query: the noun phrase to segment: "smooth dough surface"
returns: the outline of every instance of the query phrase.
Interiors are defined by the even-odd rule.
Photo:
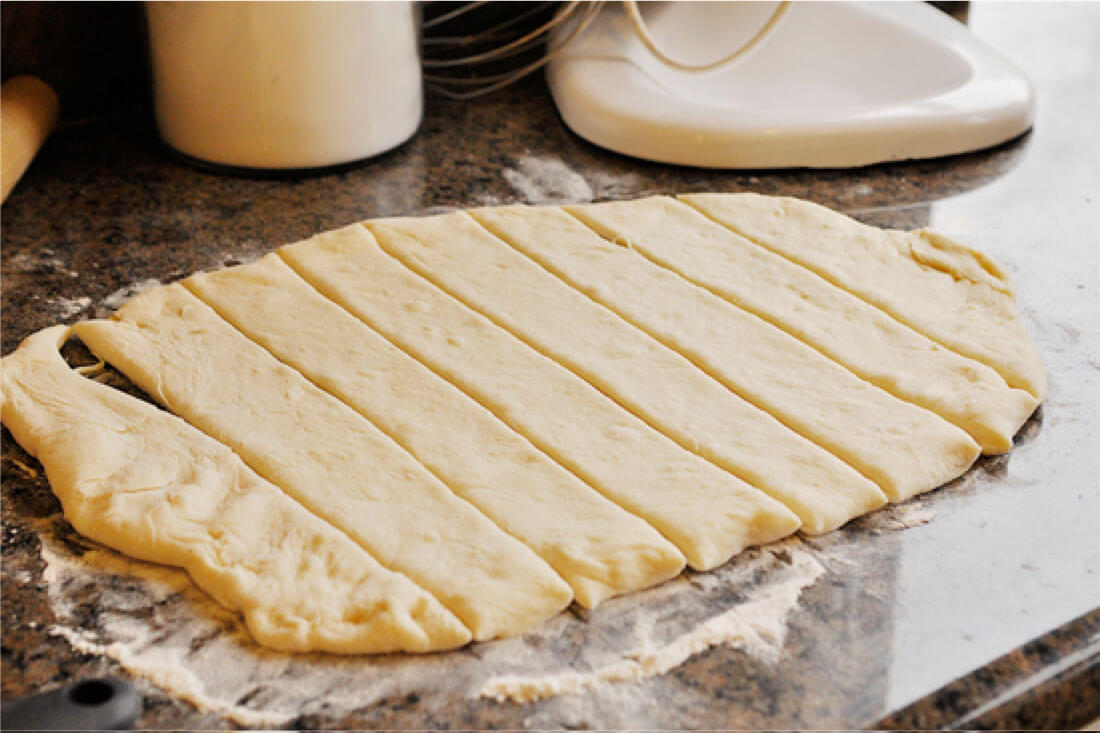
[[[385,569],[355,543],[249,469],[231,450],[167,412],[73,372],[57,352],[71,329],[59,325],[34,334],[1,362],[4,423],[19,443],[40,461],[70,523],[82,534],[133,557],[184,568],[198,586],[228,608],[240,610],[251,634],[262,644],[279,650],[354,653],[440,650],[464,645],[472,636],[453,614],[404,576]]]
[[[837,287],[808,270],[724,228],[686,204],[667,196],[565,208],[606,238],[626,246],[779,327],[852,370],[855,374],[903,399],[926,408],[967,431],[989,454],[1003,453],[1011,449],[1013,436],[1034,410],[1039,400],[1023,390],[1013,389],[991,368],[943,347],[862,300]]]
[[[936,341],[995,369],[1012,387],[1024,389],[1041,401],[1046,391],[1045,370],[1019,318],[1012,285],[1007,275],[985,255],[927,230],[912,232],[882,229],[863,224],[817,204],[797,199],[746,194],[691,194],[679,198],[742,235],[810,269],[878,307]]]
[[[237,452],[253,469],[353,539],[385,567],[401,572],[440,600],[481,640],[520,632],[561,611],[572,599],[571,588],[529,549],[452,492],[394,441],[349,407],[323,391],[238,332],[178,283],[142,293],[117,311],[112,321],[87,321],[74,327],[77,334],[96,355],[112,364],[165,406]]]
[[[787,333],[649,261],[629,249],[607,242],[571,215],[558,208],[515,206],[474,210],[471,214],[502,238],[689,359],[730,388],[849,463],[878,484],[892,501],[901,501],[937,487],[962,474],[980,454],[980,448],[965,432],[926,410],[900,400],[865,381]]]
[[[253,263],[188,278],[183,284],[251,339],[381,427],[459,494],[536,552],[570,584],[579,603],[590,608],[607,597],[651,586],[678,574],[686,562],[680,552],[644,521],[613,504],[538,450],[475,401],[416,361],[302,280],[277,254],[270,254]]]
[[[873,483],[839,459],[781,424],[767,413],[747,403],[681,356],[566,284],[489,232],[466,212],[440,216],[372,221],[369,227],[384,250],[525,341],[567,367],[686,448],[696,452],[783,502],[799,516],[804,531],[821,534],[886,503],[886,495]]]
[[[799,528],[799,519],[778,501],[678,446],[557,363],[545,357],[434,286],[382,251],[367,228],[357,225],[323,234],[279,250],[287,262],[304,278],[410,354],[463,389],[540,448],[620,506],[649,522],[680,549],[694,569],[710,569],[744,548],[783,537]]]

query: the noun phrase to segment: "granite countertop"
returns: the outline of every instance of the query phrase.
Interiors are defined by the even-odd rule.
[[[515,642],[582,670],[595,663],[581,648],[609,637],[637,604],[658,611],[659,621],[751,600],[753,586],[792,571],[791,553],[810,553],[822,570],[806,583],[770,656],[735,646],[712,647],[662,675],[526,705],[472,697],[466,683],[518,647],[497,641],[414,663],[393,657],[334,661],[322,655],[286,660],[252,650],[233,617],[203,605],[177,576],[142,574],[82,542],[65,523],[38,465],[3,431],[2,693],[6,700],[79,677],[109,674],[134,680],[125,655],[106,653],[114,641],[138,656],[182,643],[198,680],[215,699],[231,658],[249,656],[254,689],[233,702],[242,709],[293,709],[282,724],[294,727],[645,727],[649,728],[1076,727],[1100,716],[1100,560],[1096,538],[1100,508],[1098,300],[1100,296],[1100,136],[1098,96],[1100,6],[979,5],[970,10],[974,32],[1011,55],[1037,83],[1040,113],[1033,132],[991,150],[949,158],[841,171],[721,172],[645,163],[604,151],[572,135],[559,120],[542,79],[531,79],[472,104],[429,98],[423,128],[409,144],[349,171],[297,180],[253,180],[210,175],[177,162],[159,145],[148,113],[68,127],[56,132],[3,208],[2,353],[41,327],[106,314],[141,287],[248,260],[285,243],[361,219],[513,202],[562,203],[697,191],[750,191],[806,197],[883,227],[930,227],[988,252],[1016,278],[1021,312],[1050,373],[1050,396],[1006,456],[982,459],[965,477],[913,503],[857,521],[843,530],[784,551],[752,553],[718,572],[716,584],[690,574],[669,591],[609,603],[606,612],[564,614],[549,630]],[[217,728],[251,721],[200,710],[146,678],[136,680],[146,700],[141,727]],[[289,702],[289,684],[321,669],[327,676],[321,693]],[[73,562],[95,555],[97,572],[81,575]]]

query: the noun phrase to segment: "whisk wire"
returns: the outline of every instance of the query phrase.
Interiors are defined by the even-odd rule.
[[[579,4],[585,6],[576,25],[559,45],[537,60],[511,71],[484,77],[466,79],[433,75],[425,75],[426,86],[433,91],[445,97],[458,100],[469,100],[492,92],[509,85],[530,74],[549,63],[570,41],[581,33],[591,24],[602,8],[604,2],[588,2]],[[447,83],[459,86],[485,84],[485,86],[469,91],[458,91],[448,88]],[[567,15],[571,15],[574,11],[570,8]]]
[[[422,62],[425,70],[464,70],[465,76],[427,72],[424,77],[427,88],[447,98],[467,100],[490,93],[517,81],[549,63],[575,38],[589,27],[606,3],[601,1],[572,0],[564,3],[540,2],[509,18],[467,35],[429,36],[422,39],[423,46],[441,49],[442,57],[424,57]],[[702,72],[733,64],[746,56],[770,36],[791,5],[790,0],[779,2],[766,22],[747,42],[718,60],[701,64],[690,64],[673,58],[660,47],[647,26],[636,0],[623,0],[626,14],[639,38],[652,55],[669,67],[688,72]],[[547,40],[554,29],[574,20],[573,28],[541,57],[504,72],[489,68],[492,73],[477,73],[480,67],[513,59],[533,51]],[[485,0],[477,0],[441,14],[423,23],[423,30],[429,30],[490,4]],[[550,18],[530,30],[517,29],[518,37],[503,33],[543,14],[555,5],[561,5]],[[507,41],[487,50],[449,57],[446,52],[466,51],[499,39]]]
[[[509,57],[510,53],[516,49],[528,46],[533,42],[537,42],[561,22],[562,17],[573,13],[582,0],[573,0],[568,3],[552,18],[544,24],[512,41],[503,45],[485,52],[451,59],[427,59],[423,61],[424,68],[446,68],[484,63]]]

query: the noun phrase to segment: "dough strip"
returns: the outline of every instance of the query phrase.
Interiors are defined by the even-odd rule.
[[[60,500],[66,519],[83,535],[137,559],[184,568],[198,586],[228,608],[240,611],[252,636],[263,645],[279,650],[354,653],[440,650],[463,645],[471,633],[435,599],[404,576],[384,568],[354,542],[252,471],[230,449],[174,416],[129,395],[74,373],[57,352],[71,330],[57,325],[28,337],[15,352],[2,359],[2,419],[20,445],[44,465],[51,487]]]
[[[902,401],[863,380],[790,335],[629,250],[606,241],[563,209],[515,206],[476,210],[470,213],[501,238],[687,358],[735,392],[842,459],[879,484],[891,501],[901,501],[939,486],[962,474],[980,454],[980,448],[966,433],[927,410]]]
[[[454,494],[415,459],[363,417],[246,338],[178,283],[142,293],[117,311],[110,321],[84,321],[73,328],[87,346],[176,414],[236,451],[253,469],[353,539],[385,567],[403,573],[442,602],[480,640],[522,632],[563,609],[573,597],[569,586],[527,547],[501,530],[480,512]]]
[[[367,418],[423,463],[452,489],[537,553],[570,584],[579,603],[590,608],[606,598],[653,585],[679,574],[686,562],[680,552],[644,521],[615,505],[537,449],[476,402],[385,339],[347,311],[318,292],[273,253],[253,263],[188,278],[183,284],[249,338]]]
[[[774,499],[683,449],[610,400],[582,380],[441,291],[382,251],[365,226],[358,225],[323,234],[278,250],[291,267],[322,292],[482,404],[542,450],[620,506],[650,523],[681,550],[694,569],[711,569],[748,546],[776,540],[798,529],[798,518]]]
[[[745,194],[696,194],[677,197],[716,221],[752,241],[807,268],[945,346],[996,369],[1011,387],[1023,389],[1042,401],[1046,388],[1045,370],[1019,318],[1012,286],[1007,276],[985,256],[926,230],[911,232],[874,228],[818,205],[796,199]]]
[[[803,530],[814,534],[829,531],[887,502],[879,487],[828,452],[781,424],[771,415],[746,402],[683,357],[565,283],[496,237],[465,212],[433,217],[377,220],[367,224],[383,249],[422,276],[545,355],[563,365],[668,437],[783,502],[799,516]]]
[[[798,338],[866,380],[899,398],[930,410],[967,431],[989,455],[1010,451],[1015,433],[1035,409],[1039,401],[1025,391],[1010,388],[995,370],[939,345],[875,307],[787,259],[749,241],[713,221],[695,209],[668,196],[636,200],[564,207],[604,238],[627,247]]]

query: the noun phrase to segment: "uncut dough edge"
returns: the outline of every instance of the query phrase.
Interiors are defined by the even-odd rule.
[[[231,450],[181,420],[138,399],[74,373],[57,351],[71,333],[68,326],[55,326],[33,334],[1,362],[3,422],[21,446],[39,460],[70,524],[82,535],[137,559],[184,568],[198,587],[226,607],[240,612],[252,637],[263,646],[282,651],[354,654],[402,651],[425,652],[459,647],[471,640],[470,632],[441,604],[402,575],[386,570],[361,548],[250,470]]]
[[[86,321],[73,328],[92,352],[120,370],[138,386],[204,432],[229,445],[253,469],[352,538],[383,566],[403,573],[434,596],[468,627],[477,641],[520,633],[562,610],[572,598],[571,588],[529,549],[451,491],[404,450],[356,412],[318,388],[237,331],[179,283],[143,292],[118,310],[110,321]],[[211,365],[206,369],[192,368],[196,360]]]
[[[363,322],[312,288],[274,252],[255,262],[189,278],[182,283],[239,330],[385,430],[458,493],[539,554],[572,586],[578,602],[591,609],[603,599],[646,588],[678,575],[686,563],[680,552],[644,521],[617,506],[543,454],[470,397],[383,338]]]
[[[874,228],[815,203],[787,197],[774,197],[755,194],[689,194],[676,197],[752,241],[790,259],[883,310],[937,342],[995,369],[1011,387],[1024,389],[1042,402],[1046,393],[1046,373],[1039,356],[1021,323],[1010,280],[986,255],[926,229],[912,232]]]
[[[829,452],[786,427],[768,413],[748,403],[681,356],[548,271],[492,234],[466,212],[427,217],[373,220],[366,223],[383,249],[406,265],[547,356],[567,368],[680,445],[776,498],[798,515],[807,533],[822,534],[887,503],[887,498],[878,486]]]
[[[383,252],[366,227],[356,224],[280,248],[277,253],[313,286],[478,401],[552,457],[624,509],[645,519],[678,547],[695,570],[711,569],[749,546],[777,540],[798,529],[799,518],[779,502],[683,449],[614,403],[579,378],[444,293]],[[585,470],[534,434],[543,429],[531,427],[531,419],[546,427],[557,421],[568,428],[555,437],[569,441],[572,454],[592,470]],[[524,374],[539,373],[555,387],[551,390],[532,390],[530,378],[520,378],[512,366],[538,364],[534,370],[518,369]],[[689,476],[699,476],[675,502],[670,502],[664,478],[682,487]],[[550,410],[532,409],[529,400],[542,400]],[[447,314],[444,330],[435,311]],[[561,405],[569,401],[573,410],[566,416]],[[663,455],[643,466],[637,460]],[[599,421],[601,432],[593,432],[595,421]]]
[[[980,444],[985,454],[1002,454],[1012,448],[1014,435],[1036,408],[1039,401],[1026,391],[1011,388],[994,369],[936,343],[881,310],[801,266],[737,234],[687,204],[666,195],[633,200],[563,207],[607,240],[630,247],[648,259],[786,331],[894,396],[932,411],[966,431]]]
[[[964,431],[925,409],[903,401],[865,381],[787,333],[623,247],[608,242],[560,207],[506,206],[474,210],[470,213],[498,236],[691,361],[731,389],[851,465],[878,484],[894,503],[941,486],[965,472],[980,454],[980,447]],[[552,241],[532,233],[536,221],[541,233],[555,231]]]

